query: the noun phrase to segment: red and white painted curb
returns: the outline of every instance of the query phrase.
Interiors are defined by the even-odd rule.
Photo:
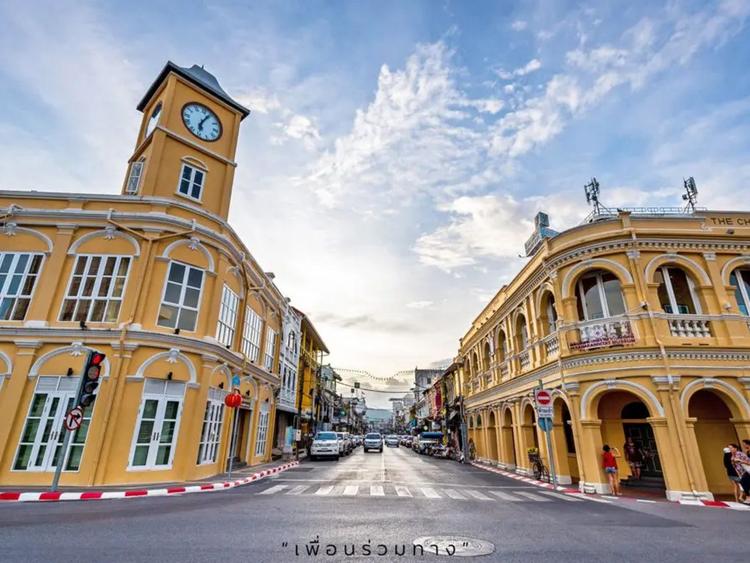
[[[43,492],[0,492],[0,504],[8,502],[43,502],[99,500],[174,496],[195,493],[222,491],[241,486],[287,470],[298,465],[298,460],[289,463],[255,473],[239,480],[151,489],[137,489],[121,491]]]
[[[542,482],[522,475],[486,465],[482,463],[472,462],[475,467],[542,488],[553,490],[575,497],[605,503],[610,503],[613,501],[632,501],[644,503],[668,503],[669,501],[663,501],[648,499],[641,499],[629,497],[605,495],[601,495],[584,493],[577,489],[560,486],[556,488],[550,483]],[[694,500],[681,500],[673,503],[690,506],[697,506],[717,508],[723,508],[742,511],[750,511],[750,505],[731,501],[725,501],[703,500],[696,499]]]

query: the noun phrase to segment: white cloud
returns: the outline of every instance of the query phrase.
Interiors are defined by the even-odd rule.
[[[501,69],[495,71],[500,78],[504,80],[510,80],[514,78],[524,76],[534,72],[540,69],[542,65],[539,59],[533,58],[527,64],[511,71],[505,71]]]
[[[511,28],[515,31],[521,31],[525,30],[528,26],[527,22],[523,20],[514,20],[511,24]]]
[[[423,300],[419,301],[413,301],[406,304],[406,308],[417,309],[424,309],[431,308],[434,304],[434,302],[429,300]]]

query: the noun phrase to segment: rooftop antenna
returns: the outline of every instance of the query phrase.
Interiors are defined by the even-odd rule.
[[[600,185],[594,176],[590,182],[584,186],[585,193],[588,204],[593,205],[594,209],[594,214],[599,215],[603,207],[599,201]]]
[[[695,212],[695,205],[697,201],[697,197],[698,191],[695,181],[693,177],[689,177],[687,180],[683,179],[683,182],[686,193],[682,195],[682,199],[687,202],[685,210],[688,212]]]

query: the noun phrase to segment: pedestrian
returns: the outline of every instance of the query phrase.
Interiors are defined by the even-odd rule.
[[[729,447],[731,454],[731,461],[734,466],[737,473],[740,477],[740,483],[743,493],[741,501],[749,505],[748,497],[750,496],[750,456],[742,452],[737,444],[730,444]],[[743,446],[750,448],[750,443],[746,444],[743,440]]]
[[[631,473],[634,479],[640,480],[641,473],[641,469],[644,457],[642,450],[639,444],[636,444],[631,436],[628,436],[624,445],[624,450],[625,458],[630,467]]]
[[[729,479],[733,486],[734,490],[735,500],[740,503],[744,498],[744,494],[742,491],[740,483],[741,479],[732,461],[732,453],[737,450],[736,444],[731,444],[724,448],[723,453],[724,451],[723,462]]]
[[[620,453],[617,448],[611,448],[606,443],[603,447],[602,460],[603,469],[607,475],[612,493],[617,496],[621,496],[620,486],[618,474],[617,457],[620,457]]]

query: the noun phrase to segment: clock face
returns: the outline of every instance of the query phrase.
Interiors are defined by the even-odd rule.
[[[156,126],[158,122],[161,112],[162,108],[162,104],[160,102],[154,109],[149,120],[146,131],[145,136],[148,137],[152,133]]]
[[[218,118],[210,109],[203,105],[198,103],[189,103],[184,106],[182,110],[182,117],[185,125],[194,135],[203,140],[208,141],[215,141],[221,136],[222,130],[221,124]]]

